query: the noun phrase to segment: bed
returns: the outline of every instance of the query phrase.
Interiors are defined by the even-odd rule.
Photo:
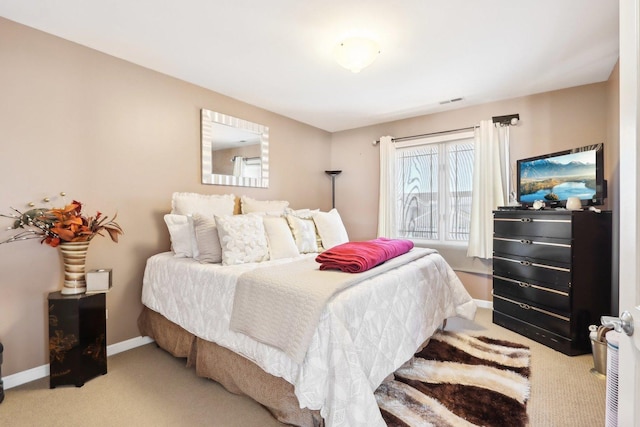
[[[143,282],[142,301],[144,307],[139,319],[140,333],[154,339],[158,345],[177,357],[186,357],[188,366],[194,366],[198,375],[216,380],[231,392],[247,395],[263,405],[282,423],[300,426],[385,426],[373,394],[379,384],[412,356],[447,318],[454,316],[473,318],[476,306],[451,268],[437,251],[413,247],[409,252],[370,270],[361,280],[351,281],[332,295],[322,307],[307,341],[303,342],[303,353],[296,353],[230,328],[234,315],[234,298],[249,277],[259,272],[297,272],[291,276],[303,282],[307,276],[299,273],[302,266],[313,266],[317,253],[307,253],[256,262],[228,263],[203,263],[192,257],[177,257],[175,251],[159,253],[147,259]]]

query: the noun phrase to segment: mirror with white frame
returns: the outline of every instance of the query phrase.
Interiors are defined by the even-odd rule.
[[[268,142],[269,136],[269,127],[202,108],[201,115],[202,184],[268,188],[269,174]]]

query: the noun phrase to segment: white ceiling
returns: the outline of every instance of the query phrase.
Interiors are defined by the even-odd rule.
[[[331,132],[450,109],[607,80],[618,58],[618,0],[293,0],[0,0],[1,16],[300,121]],[[331,53],[342,36],[355,33],[372,35],[381,45],[381,54],[372,65],[356,75],[338,66]],[[443,105],[439,102],[460,97],[464,101]]]

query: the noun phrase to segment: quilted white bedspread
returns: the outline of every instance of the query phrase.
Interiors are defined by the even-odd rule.
[[[148,259],[143,282],[142,303],[197,336],[228,348],[248,358],[270,374],[281,377],[294,385],[296,395],[302,407],[319,409],[328,427],[384,426],[373,392],[385,377],[401,366],[446,318],[458,315],[470,319],[474,318],[476,306],[451,268],[438,253],[431,254],[350,287],[332,298],[322,313],[318,327],[302,364],[296,363],[282,351],[230,330],[229,326],[236,282],[241,273],[269,265],[285,265],[293,259],[282,259],[259,263],[224,266],[220,264],[201,264],[190,258],[174,258],[171,252],[154,255]]]

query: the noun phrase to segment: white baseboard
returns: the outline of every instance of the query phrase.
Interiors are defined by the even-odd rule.
[[[11,375],[2,378],[3,380],[5,390],[39,379],[45,377],[49,375],[49,365],[47,364]]]
[[[490,301],[475,299],[474,300],[474,301],[479,308],[493,309],[493,303]]]
[[[42,378],[49,376],[49,364],[48,364],[17,373],[2,378],[5,390]],[[141,336],[107,346],[107,356],[110,356],[153,342],[153,339]]]
[[[153,338],[140,336],[131,339],[110,345],[107,348],[107,356],[110,356],[144,345],[154,342]]]

